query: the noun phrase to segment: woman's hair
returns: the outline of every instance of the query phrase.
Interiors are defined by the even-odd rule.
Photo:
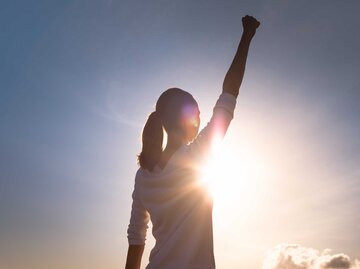
[[[155,111],[150,114],[143,129],[142,136],[142,150],[138,157],[138,161],[140,166],[150,171],[157,165],[160,160],[163,150],[162,146],[163,144],[163,127],[169,135],[169,132],[174,131],[179,133],[183,131],[180,125],[180,121],[182,112],[187,105],[197,105],[197,103],[191,94],[178,88],[170,88],[162,93],[156,103]]]

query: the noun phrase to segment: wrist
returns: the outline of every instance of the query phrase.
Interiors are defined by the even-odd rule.
[[[242,36],[242,38],[247,40],[251,41],[254,35],[255,35],[255,31],[244,30]]]
[[[243,32],[243,34],[241,38],[242,43],[243,42],[250,43],[253,37],[253,35],[251,33]]]

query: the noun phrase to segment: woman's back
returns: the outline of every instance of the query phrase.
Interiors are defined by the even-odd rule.
[[[218,136],[224,136],[233,116],[236,103],[236,98],[232,95],[223,92],[219,98],[214,108],[212,117],[210,121],[193,142],[188,145],[184,144],[177,149],[162,170],[158,165],[151,171],[140,167],[136,175],[133,196],[132,214],[128,231],[128,235],[130,244],[143,243],[145,239],[147,225],[150,215],[153,226],[153,235],[156,241],[156,245],[151,252],[147,269],[156,268],[168,269],[199,268],[215,268],[215,263],[213,252],[212,207],[212,198],[209,194],[206,186],[201,182],[200,177],[201,166],[209,153],[213,139]]]
[[[191,165],[191,156],[188,150],[188,146],[184,145],[177,150],[168,162],[164,169],[157,168],[151,173],[144,169],[140,168],[136,176],[137,197],[151,217],[153,228],[152,232],[156,242],[155,246],[152,250],[150,255],[148,269],[153,268],[205,268],[215,268],[215,263],[213,255],[212,220],[212,202],[205,186],[200,184],[198,180],[198,171],[195,166]]]

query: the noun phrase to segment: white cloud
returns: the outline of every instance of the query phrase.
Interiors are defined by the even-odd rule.
[[[331,249],[326,249],[321,252],[318,250],[311,248],[307,248],[299,245],[293,244],[280,244],[269,251],[264,261],[262,269],[360,269],[360,261],[356,259],[352,261],[348,255],[342,253],[336,254],[331,254]]]

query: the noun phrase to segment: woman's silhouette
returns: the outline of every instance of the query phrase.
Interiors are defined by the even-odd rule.
[[[150,219],[153,225],[153,233],[156,243],[151,252],[147,269],[208,269],[215,268],[213,249],[212,208],[212,200],[198,179],[198,168],[210,151],[212,142],[215,137],[223,138],[232,119],[240,86],[244,75],[246,61],[251,40],[260,24],[254,17],[246,16],[242,18],[243,32],[236,54],[224,80],[222,93],[216,103],[211,120],[199,134],[200,114],[197,103],[190,93],[177,88],[171,88],[162,93],[157,102],[155,111],[150,114],[143,130],[142,139],[142,150],[138,158],[140,166],[136,174],[130,223],[128,229],[128,236],[129,246],[126,264],[126,269],[139,269],[144,248],[147,226]],[[166,149],[162,150],[163,138],[163,127],[168,135]]]

